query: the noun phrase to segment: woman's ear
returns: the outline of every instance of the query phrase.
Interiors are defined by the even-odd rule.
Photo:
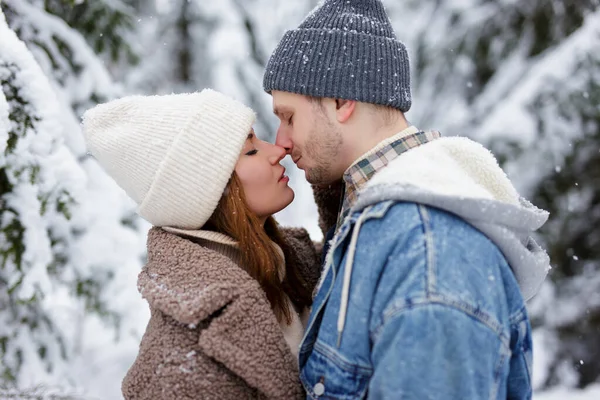
[[[336,115],[338,123],[346,123],[353,113],[356,107],[357,102],[353,100],[336,99]]]

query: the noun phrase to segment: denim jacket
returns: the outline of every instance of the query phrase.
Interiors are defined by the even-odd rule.
[[[334,237],[327,255],[325,268],[299,355],[302,382],[310,399],[531,399],[531,371],[532,351],[531,330],[524,301],[535,293],[545,276],[550,261],[546,254],[529,235],[546,221],[548,214],[520,198],[490,153],[478,144],[463,138],[443,138],[408,151],[372,178],[359,196],[359,200]]]

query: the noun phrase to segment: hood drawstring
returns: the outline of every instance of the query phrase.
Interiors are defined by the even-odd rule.
[[[354,262],[354,258],[356,246],[360,229],[366,215],[368,215],[369,206],[366,210],[361,213],[353,230],[351,239],[348,250],[348,259],[345,267],[341,301],[339,314],[337,324],[338,337],[337,340],[337,347],[340,348],[342,334],[344,329],[346,317],[349,298],[349,291],[351,280],[351,276]]]

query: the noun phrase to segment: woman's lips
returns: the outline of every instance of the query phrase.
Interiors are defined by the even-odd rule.
[[[286,170],[284,167],[283,170],[279,179],[278,182],[282,182],[283,181],[288,182],[289,180],[289,176],[288,178],[285,174]]]

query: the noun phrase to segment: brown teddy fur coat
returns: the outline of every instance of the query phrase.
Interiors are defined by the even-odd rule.
[[[281,329],[259,284],[229,258],[192,241],[153,227],[148,234],[148,260],[138,279],[138,289],[150,305],[151,317],[141,343],[138,356],[122,383],[123,396],[127,399],[299,399],[305,397],[299,381],[297,364],[285,340]],[[282,229],[283,234],[295,254],[289,262],[296,263],[311,292],[319,277],[320,268],[318,256],[306,231],[298,229]]]

